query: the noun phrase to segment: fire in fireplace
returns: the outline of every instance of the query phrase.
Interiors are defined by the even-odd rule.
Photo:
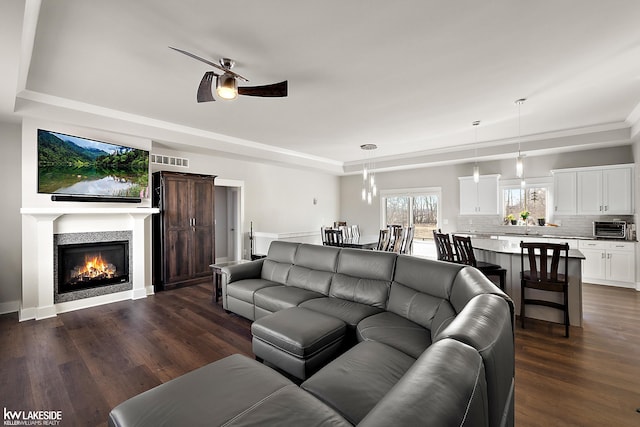
[[[128,241],[113,241],[111,242],[98,242],[62,245],[58,245],[58,293],[63,293],[127,282],[129,281],[129,270]]]

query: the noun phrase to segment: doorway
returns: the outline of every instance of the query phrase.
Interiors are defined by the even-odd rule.
[[[216,179],[215,184],[215,204],[216,262],[236,261],[242,258],[243,234],[242,226],[243,222],[243,209],[244,181],[221,179]]]

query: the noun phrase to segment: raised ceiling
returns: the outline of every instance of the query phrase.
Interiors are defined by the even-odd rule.
[[[460,161],[475,151],[473,120],[482,120],[478,130],[479,156],[488,158],[511,154],[518,139],[518,98],[529,99],[521,108],[521,140],[531,156],[538,152],[630,143],[637,132],[640,97],[640,2],[636,0],[444,1],[304,1],[108,0],[27,0],[19,58],[16,110],[18,115],[48,115],[133,132],[145,131],[161,147],[176,147],[295,164],[301,161],[334,173],[350,172],[364,156],[360,144],[375,143],[378,164],[388,167],[408,167],[428,163]],[[237,60],[235,70],[256,85],[289,80],[288,98],[251,98],[196,104],[196,88],[207,66],[167,48],[175,46],[214,60],[224,56]]]

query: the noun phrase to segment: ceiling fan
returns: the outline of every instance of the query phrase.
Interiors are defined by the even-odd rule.
[[[240,80],[247,82],[250,80],[233,71],[234,61],[227,58],[221,58],[218,64],[181,49],[169,46],[169,48],[209,65],[223,72],[222,75],[212,71],[206,71],[200,83],[197,93],[197,102],[206,102],[215,101],[212,91],[213,79],[215,75],[216,81],[216,92],[221,98],[230,100],[235,98],[239,95],[262,97],[286,97],[288,94],[288,81],[284,81],[272,84],[259,86],[238,86],[237,81]]]

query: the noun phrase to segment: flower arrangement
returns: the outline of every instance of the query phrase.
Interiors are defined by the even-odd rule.
[[[524,210],[520,212],[520,217],[525,221],[526,221],[530,214],[530,212],[526,210]]]
[[[515,225],[516,223],[516,219],[514,215],[512,214],[508,214],[506,218],[507,223],[512,223],[510,224]]]

